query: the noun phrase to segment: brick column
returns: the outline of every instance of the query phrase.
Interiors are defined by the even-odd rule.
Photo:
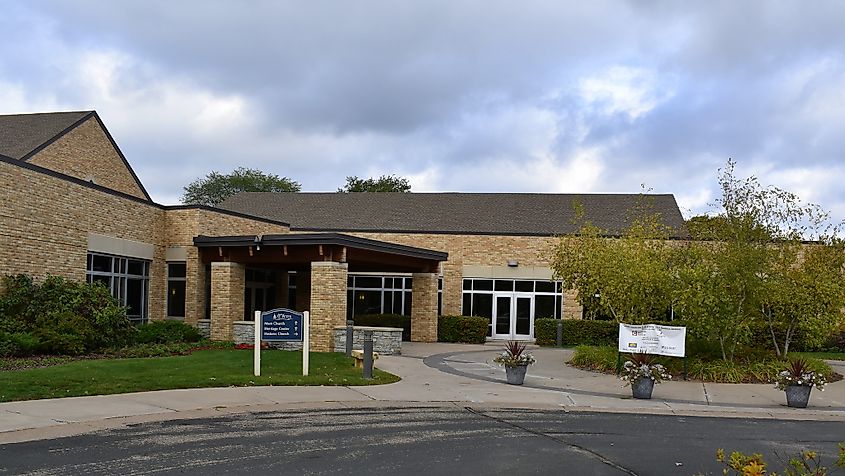
[[[418,342],[437,342],[437,336],[438,275],[434,273],[413,273],[412,278],[412,300],[411,323],[411,341]]]
[[[217,341],[229,341],[233,339],[233,322],[243,320],[244,308],[245,268],[243,264],[232,262],[213,262],[211,266],[211,339]]]
[[[199,319],[205,319],[205,313],[206,273],[205,264],[200,261],[198,255],[198,250],[192,247],[187,251],[186,264],[185,317],[185,323],[196,326]]]
[[[563,319],[582,319],[582,308],[577,299],[578,294],[577,291],[571,290],[564,290],[562,297],[562,314]]]
[[[310,318],[311,328],[310,332],[311,344],[311,350],[322,352],[330,352],[334,350],[334,344],[333,327],[345,325],[347,309],[347,285],[348,265],[344,263],[325,261],[323,262],[311,262],[310,291]],[[297,277],[297,291],[299,291],[300,281]]]

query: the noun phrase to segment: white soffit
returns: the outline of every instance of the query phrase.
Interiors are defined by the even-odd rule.
[[[125,239],[112,237],[93,233],[89,233],[88,238],[88,251],[103,253],[121,256],[152,260],[154,257],[155,246],[151,244]]]

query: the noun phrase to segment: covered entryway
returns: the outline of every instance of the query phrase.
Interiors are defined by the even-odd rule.
[[[210,264],[210,313],[212,338],[218,340],[232,340],[233,322],[250,317],[244,315],[247,304],[254,305],[259,296],[268,303],[267,293],[252,281],[247,287],[247,268],[265,270],[278,276],[274,301],[278,306],[294,301],[298,311],[308,310],[311,314],[311,342],[315,351],[332,351],[334,346],[332,331],[334,327],[344,325],[347,317],[347,281],[349,272],[380,272],[412,273],[411,341],[434,342],[437,338],[438,275],[440,263],[448,258],[447,253],[334,233],[281,234],[279,235],[214,237],[200,236],[194,238],[201,262]],[[286,295],[288,272],[296,272],[295,300]]]

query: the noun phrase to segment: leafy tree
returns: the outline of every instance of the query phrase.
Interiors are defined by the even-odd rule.
[[[280,177],[274,174],[267,174],[255,169],[240,167],[228,174],[222,174],[213,170],[203,178],[197,179],[184,188],[182,203],[215,206],[222,202],[229,197],[240,192],[298,192],[302,188],[299,183],[286,177]]]
[[[372,178],[362,179],[356,176],[350,176],[346,177],[346,184],[337,190],[339,193],[362,192],[399,192],[406,193],[411,191],[411,186],[408,179],[395,175],[383,175],[376,179]]]
[[[671,230],[661,224],[659,216],[642,209],[633,211],[635,215],[630,226],[621,237],[608,238],[606,232],[587,222],[582,226],[577,236],[563,236],[554,251],[552,266],[556,278],[561,280],[564,288],[577,291],[582,305],[589,305],[594,312],[611,316],[618,321],[640,323],[663,318],[666,312],[672,305],[672,293],[674,277],[672,264],[676,253],[668,240]],[[580,205],[576,205],[576,215],[583,216]]]
[[[723,196],[717,201],[718,215],[692,218],[687,223],[693,241],[667,241],[667,231],[660,227],[659,217],[640,210],[630,229],[621,236],[610,238],[598,229],[586,223],[577,236],[563,236],[553,255],[552,267],[567,289],[577,290],[581,301],[601,313],[630,322],[642,322],[658,317],[671,306],[681,314],[690,334],[718,344],[723,360],[732,361],[740,345],[752,343],[755,331],[767,329],[776,354],[785,356],[796,337],[808,345],[820,344],[843,320],[842,309],[845,305],[845,280],[842,275],[845,264],[845,244],[838,236],[840,227],[828,225],[828,215],[817,206],[803,203],[792,193],[773,187],[763,187],[754,177],[739,179],[734,174],[734,163],[729,161],[718,177]],[[817,240],[809,245],[805,239]]]

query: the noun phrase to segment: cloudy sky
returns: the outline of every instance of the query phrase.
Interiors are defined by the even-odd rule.
[[[706,210],[716,197],[716,172],[731,157],[738,163],[738,172],[795,192],[845,218],[845,27],[845,1],[703,1],[699,2],[627,1],[359,1],[98,1],[0,0],[0,113],[96,109],[155,200],[167,204],[178,203],[184,185],[212,170],[226,172],[243,165],[299,180],[305,191],[335,191],[348,175],[398,174],[410,178],[414,191],[589,192],[640,192],[642,183],[659,193],[674,193],[686,216]]]

